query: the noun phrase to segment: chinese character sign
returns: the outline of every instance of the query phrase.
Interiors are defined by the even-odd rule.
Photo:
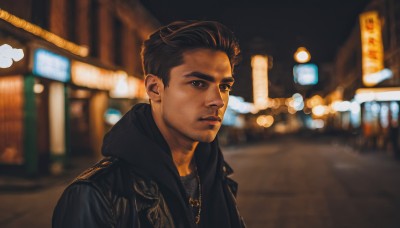
[[[361,14],[360,17],[361,42],[362,48],[362,66],[363,82],[365,86],[373,86],[379,82],[373,79],[376,77],[373,77],[374,74],[384,69],[383,60],[383,49],[381,29],[381,23],[379,17],[378,12],[374,11],[370,11]]]

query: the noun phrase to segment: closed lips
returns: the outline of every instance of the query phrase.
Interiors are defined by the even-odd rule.
[[[217,121],[221,122],[221,118],[217,116],[211,116],[203,118],[199,119],[201,120],[212,121]]]

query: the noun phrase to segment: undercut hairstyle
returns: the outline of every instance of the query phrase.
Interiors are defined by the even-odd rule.
[[[233,75],[234,67],[240,62],[240,50],[238,42],[232,31],[222,24],[214,21],[178,21],[170,24],[159,29],[151,35],[144,43],[142,49],[143,68],[145,75],[152,74],[162,79],[163,83],[167,88],[169,81],[170,70],[174,67],[183,64],[183,52],[200,48],[222,51],[228,55]]]

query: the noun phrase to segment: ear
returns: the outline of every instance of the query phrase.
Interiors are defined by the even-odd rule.
[[[145,78],[145,85],[146,91],[151,101],[155,102],[159,102],[161,99],[160,92],[163,87],[163,83],[161,79],[155,75],[151,74],[148,74]]]

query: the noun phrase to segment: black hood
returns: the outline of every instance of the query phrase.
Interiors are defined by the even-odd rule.
[[[182,225],[186,227],[188,221],[193,221],[190,208],[186,202],[186,194],[184,189],[180,180],[179,174],[173,161],[169,147],[155,123],[151,113],[151,106],[148,104],[137,104],[128,112],[123,117],[105,136],[102,148],[102,152],[104,156],[114,156],[122,159],[131,164],[134,171],[141,176],[153,180],[157,182],[171,211],[177,226]],[[230,211],[227,207],[233,202],[226,202],[227,196],[221,181],[223,177],[222,173],[223,157],[219,149],[217,139],[210,143],[199,143],[195,152],[195,157],[202,186],[203,200],[203,208],[201,220],[202,227],[211,227],[206,224],[217,224],[224,225],[218,227],[231,227],[230,224],[225,224],[222,219],[227,216],[226,220],[231,220]],[[182,220],[182,214],[186,214],[187,222]],[[217,213],[219,218],[214,218]],[[216,219],[220,221],[213,221]]]

